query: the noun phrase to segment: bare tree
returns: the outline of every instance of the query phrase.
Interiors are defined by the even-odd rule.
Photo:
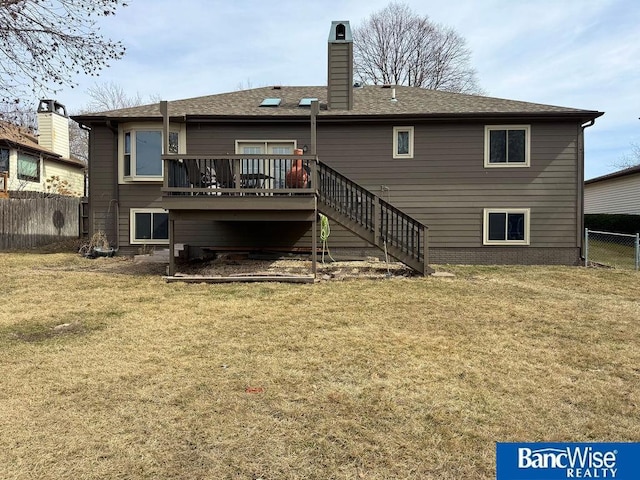
[[[121,85],[114,82],[106,82],[95,84],[86,91],[91,100],[79,113],[86,113],[101,112],[137,106],[141,105],[145,103],[156,103],[160,101],[160,95],[154,94],[148,96],[148,102],[144,98],[139,92],[128,94]],[[87,131],[82,129],[76,122],[70,120],[70,148],[72,156],[88,163],[88,135]]]
[[[640,165],[640,143],[631,143],[631,152],[624,155],[617,161],[613,162],[612,166],[621,169],[629,168]]]
[[[106,39],[98,33],[97,18],[115,15],[118,7],[127,5],[124,0],[0,0],[0,98],[8,103],[27,95],[66,86],[75,86],[74,76],[80,74],[96,76],[113,61],[121,58],[126,51],[121,42]]]
[[[0,102],[0,120],[10,124],[23,127],[35,132],[37,129],[36,111],[34,105],[25,105],[24,102],[17,100],[12,102]],[[0,121],[0,129],[3,129],[3,123]]]
[[[106,83],[96,84],[88,89],[87,92],[91,100],[85,109],[88,112],[100,112],[125,108],[142,105],[144,101],[142,96],[138,91],[131,95],[127,94],[122,85],[112,82],[104,82]]]
[[[354,70],[362,83],[407,85],[433,89],[464,93],[483,93],[478,84],[475,70],[470,65],[471,52],[466,46],[466,41],[454,29],[430,22],[427,16],[422,17],[412,12],[406,4],[390,3],[386,8],[372,14],[361,26],[354,28]]]

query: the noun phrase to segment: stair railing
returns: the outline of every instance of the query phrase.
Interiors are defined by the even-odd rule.
[[[318,189],[319,201],[342,216],[355,223],[367,232],[375,245],[381,248],[386,246],[392,255],[424,273],[428,272],[428,230],[426,226],[360,185],[354,182],[322,162],[318,162]]]

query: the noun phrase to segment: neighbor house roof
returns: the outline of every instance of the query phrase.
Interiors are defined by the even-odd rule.
[[[320,105],[320,117],[392,117],[396,116],[425,117],[516,116],[572,116],[586,121],[599,117],[601,112],[481,96],[455,93],[404,86],[385,87],[379,86],[354,87],[353,110],[327,110],[327,87],[282,86],[278,87],[264,87],[168,102],[169,116],[174,117],[195,118],[220,118],[241,117],[245,118],[278,117],[286,118],[309,117],[309,108],[299,107],[299,101],[304,98],[317,98]],[[104,119],[140,119],[161,117],[159,103],[72,117],[80,122]],[[265,107],[260,104],[267,98],[281,98],[278,106]],[[395,88],[395,101],[391,98]]]
[[[636,174],[640,174],[640,165],[631,167],[608,174],[587,180],[585,181],[585,185],[597,183],[613,179],[632,175]]]
[[[81,168],[85,168],[84,163],[79,160],[72,158],[64,158],[61,155],[39,145],[37,138],[32,132],[27,129],[5,121],[0,121],[0,142],[15,148],[17,147],[40,153],[53,161],[67,164]]]

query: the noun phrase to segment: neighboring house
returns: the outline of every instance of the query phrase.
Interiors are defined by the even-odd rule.
[[[26,129],[7,122],[0,122],[0,172],[7,172],[8,181],[7,185],[9,192],[30,192],[61,193],[72,196],[84,196],[85,165],[81,161],[70,158],[69,148],[68,117],[63,106],[51,100],[42,100],[38,109],[39,137]]]
[[[224,249],[315,250],[316,213],[321,212],[333,219],[330,247],[364,255],[377,246],[420,271],[428,263],[509,264],[577,264],[581,254],[583,206],[583,134],[602,112],[399,86],[359,86],[353,84],[353,49],[349,22],[332,22],[328,47],[328,87],[273,86],[73,117],[90,130],[89,199],[93,230],[104,230],[121,253],[132,254],[145,245],[184,246],[190,257]],[[312,187],[305,190],[287,179],[301,164]],[[305,156],[292,155],[297,148],[305,149]]]
[[[585,214],[625,214],[640,215],[640,165],[639,165],[585,181],[584,194]]]

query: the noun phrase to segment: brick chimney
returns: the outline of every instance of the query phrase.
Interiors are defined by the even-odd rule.
[[[64,158],[70,158],[69,131],[69,119],[64,105],[54,100],[45,99],[40,101],[37,111],[38,128],[39,134],[38,142],[41,146],[50,150],[60,155]]]
[[[328,110],[351,110],[353,107],[353,41],[349,21],[333,21],[330,29],[328,48]]]

